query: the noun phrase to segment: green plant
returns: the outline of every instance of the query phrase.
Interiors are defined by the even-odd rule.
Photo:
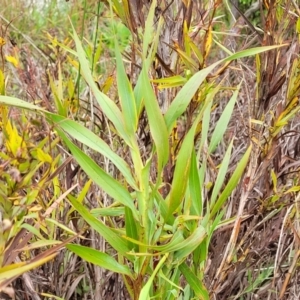
[[[217,86],[208,91],[193,119],[191,127],[178,148],[173,177],[168,193],[164,191],[167,186],[163,181],[164,168],[170,158],[169,138],[177,121],[188,106],[201,84],[216,66],[235,59],[273,49],[273,46],[247,50],[235,54],[195,73],[185,84],[172,102],[166,113],[162,115],[148,76],[148,71],[155,54],[159,31],[153,36],[153,25],[155,2],[153,2],[149,13],[143,38],[143,66],[135,88],[130,83],[126,75],[119,48],[116,43],[117,84],[120,108],[109,98],[99,90],[92,77],[82,44],[74,30],[74,39],[83,77],[91,89],[103,112],[112,125],[112,129],[123,142],[130,154],[130,165],[119,156],[100,138],[78,123],[59,115],[50,113],[23,101],[4,96],[0,97],[1,103],[42,111],[55,126],[57,132],[83,170],[113,201],[113,207],[101,212],[101,216],[106,218],[106,223],[96,218],[81,202],[70,196],[69,201],[88,224],[102,236],[117,253],[117,257],[113,258],[107,254],[83,246],[69,244],[67,248],[86,260],[117,273],[123,274],[124,281],[132,299],[147,299],[151,297],[163,299],[180,299],[182,291],[181,282],[184,278],[186,289],[191,298],[209,299],[208,291],[203,284],[204,270],[207,260],[209,242],[215,229],[235,219],[223,220],[224,212],[223,207],[228,197],[237,185],[247,165],[251,149],[251,144],[226,183],[225,178],[228,168],[233,142],[231,141],[219,169],[215,169],[215,181],[209,201],[204,202],[203,193],[207,193],[206,174],[208,156],[215,151],[225,132],[239,91],[237,87],[218,122],[209,140],[208,132],[212,102],[220,87]],[[108,158],[120,172],[122,178],[115,179],[72,142],[68,135]],[[136,135],[139,119],[144,106],[147,114],[152,141],[152,150],[146,158],[142,156]],[[113,217],[115,207],[122,208],[117,215],[123,216],[122,226],[114,226]],[[202,122],[200,140],[194,145],[198,125]]]
[[[0,154],[9,167],[24,170],[24,161],[28,167],[24,172],[28,184],[12,191],[15,186],[6,169],[0,175],[4,182],[1,187],[12,202],[1,199],[7,216],[2,229],[2,250],[9,251],[24,231],[29,229],[30,235],[19,248],[29,263],[36,254],[32,249],[39,246],[49,254],[65,243],[65,236],[78,231],[80,235],[45,268],[38,267],[32,274],[50,274],[57,289],[45,289],[36,284],[36,290],[41,296],[67,300],[73,297],[99,299],[112,283],[122,299],[128,296],[116,287],[122,277],[132,299],[207,299],[211,297],[229,299],[247,298],[254,293],[259,297],[291,294],[290,286],[297,284],[297,274],[299,214],[299,175],[298,162],[294,161],[289,149],[295,146],[294,160],[299,156],[297,115],[299,108],[299,59],[292,54],[298,47],[290,25],[300,26],[296,20],[297,10],[282,1],[270,6],[266,0],[262,5],[266,12],[263,33],[253,28],[254,38],[243,35],[248,29],[230,28],[236,35],[229,35],[222,16],[224,11],[217,0],[212,10],[208,2],[174,1],[169,8],[162,2],[150,7],[148,1],[140,1],[141,6],[136,12],[127,0],[105,1],[115,14],[102,6],[102,2],[82,1],[81,20],[76,19],[71,40],[48,32],[49,57],[57,63],[47,70],[48,96],[36,101],[35,95],[42,95],[44,85],[35,80],[34,72],[29,72],[31,80],[24,84],[27,92],[38,91],[26,101],[4,95],[5,83],[15,91],[19,87],[1,74],[2,129],[10,132],[5,135],[5,145],[10,146]],[[31,60],[31,52],[26,49],[27,59],[20,60],[17,51],[2,56],[20,78]],[[17,122],[7,122],[7,104],[32,110],[21,114]],[[30,132],[41,125],[48,128],[47,136],[36,142]],[[261,43],[268,47],[237,51]],[[14,230],[7,225],[14,216]],[[291,41],[290,48],[277,46]],[[7,236],[15,234],[12,245]],[[286,81],[287,90],[279,90]],[[52,249],[52,243],[64,242]],[[291,68],[282,67],[290,60]],[[22,224],[29,219],[34,225]],[[50,173],[51,181],[43,180]],[[18,156],[7,152],[27,154]],[[40,184],[32,184],[38,177]],[[0,281],[2,288],[8,281]],[[288,269],[282,286],[282,277]],[[9,214],[17,210],[20,214]]]

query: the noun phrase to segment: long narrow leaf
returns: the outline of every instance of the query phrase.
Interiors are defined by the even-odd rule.
[[[85,53],[77,34],[73,27],[73,36],[76,46],[79,62],[80,60],[81,70],[83,77],[91,89],[95,97],[104,113],[107,117],[114,125],[118,132],[127,143],[130,144],[128,137],[125,130],[122,115],[119,109],[115,103],[108,97],[99,90],[94,80],[90,70],[88,61],[86,58]]]
[[[170,194],[168,196],[167,200],[168,208],[167,221],[171,221],[169,219],[173,213],[179,206],[182,201],[185,194],[189,176],[192,152],[194,143],[194,138],[197,126],[201,119],[206,108],[209,103],[207,102],[199,113],[195,120],[193,125],[184,139],[177,158]]]
[[[168,110],[165,115],[165,120],[169,134],[171,131],[174,123],[177,119],[186,109],[194,95],[200,86],[206,78],[211,71],[221,62],[217,62],[206,68],[201,70],[192,76],[188,81],[182,88],[178,93],[174,100],[172,102]]]
[[[150,8],[148,14],[145,24],[145,30],[143,40],[143,58],[146,59],[147,53],[148,48],[152,40],[152,36],[154,28],[153,26],[154,20],[154,16],[157,0],[153,0]]]
[[[120,171],[124,176],[126,180],[134,189],[138,189],[136,184],[133,178],[129,167],[123,159],[110,149],[110,148],[102,139],[86,128],[77,122],[69,119],[66,119],[60,116],[53,114],[47,114],[49,119],[71,136],[80,142],[94,150],[100,153],[104,156],[108,158]]]
[[[122,274],[126,275],[132,278],[132,276],[131,272],[127,266],[119,264],[116,260],[109,255],[107,254],[91,248],[79,245],[71,244],[69,244],[65,247],[69,250],[73,252],[80,257],[86,261],[94,264],[111,271]]]
[[[168,252],[168,253],[177,251],[176,256],[177,254],[177,258],[182,258],[182,254],[187,253],[190,251],[188,250],[194,249],[200,244],[207,234],[205,229],[201,226],[199,226],[190,236],[185,239],[181,239],[183,238],[179,232],[178,237],[174,238],[171,242],[165,245],[161,246],[151,246],[151,248],[161,252],[161,253],[165,253]],[[182,252],[179,251],[182,250]]]
[[[167,199],[168,210],[167,221],[168,219],[178,207],[183,200],[185,194],[189,176],[191,161],[191,155],[193,147],[195,130],[195,125],[189,131],[184,140],[181,148],[178,154],[172,184],[170,193]]]
[[[179,269],[182,273],[186,280],[193,290],[198,298],[198,299],[203,300],[209,300],[209,294],[207,290],[201,281],[194,273],[186,264],[187,263],[182,263],[179,267]]]
[[[219,170],[217,178],[213,189],[212,194],[210,201],[210,206],[214,205],[216,199],[221,188],[224,183],[224,181],[228,168],[228,167],[230,160],[230,156],[233,145],[233,140],[232,140],[228,147],[228,148],[222,161],[221,166]]]
[[[257,47],[248,49],[235,53],[224,59],[225,63],[226,61],[230,61],[238,59],[245,57],[251,56],[264,52],[276,49],[282,47],[286,47],[290,45],[288,44],[283,44],[281,45],[275,45],[271,46]]]
[[[201,70],[192,76],[189,80],[179,92],[175,98],[172,102],[168,110],[165,115],[165,119],[169,134],[171,131],[174,123],[181,114],[185,111],[191,100],[194,95],[202,83],[206,78],[208,74],[212,72],[215,67],[224,62],[230,61],[252,55],[275,49],[280,47],[287,46],[285,45],[277,45],[273,46],[268,46],[243,50],[215,63],[208,67]]]
[[[24,262],[7,266],[0,268],[0,288],[1,290],[10,283],[13,279],[18,277],[24,273],[30,271],[31,269],[35,269],[52,259],[58,254],[56,253],[47,256],[36,261],[30,262]]]
[[[146,300],[150,299],[150,295],[149,294],[152,283],[157,273],[162,266],[166,260],[168,256],[168,253],[166,253],[159,262],[156,266],[154,271],[153,272],[145,285],[142,289],[139,296],[139,300]]]
[[[200,216],[202,215],[202,208],[203,204],[202,203],[202,198],[200,182],[198,170],[197,161],[195,153],[195,152],[194,148],[192,152],[191,165],[189,177],[189,188],[192,202],[191,213],[195,215]]]
[[[93,216],[84,206],[77,201],[71,198],[67,200],[69,200],[72,205],[89,225],[97,232],[119,253],[127,257],[127,254],[130,250],[127,245],[127,242],[118,235],[106,225],[104,224]]]
[[[149,81],[145,67],[144,67],[142,71],[142,88],[144,92],[144,99],[150,127],[150,131],[156,147],[158,160],[158,175],[166,163],[168,159],[169,151],[168,134],[165,122],[161,112],[159,106],[152,88]]]
[[[127,236],[136,240],[138,240],[139,239],[138,234],[137,225],[136,221],[133,216],[131,210],[126,207],[125,208],[125,224],[126,234]],[[135,244],[129,241],[128,242],[128,248],[135,251],[136,252],[138,252],[138,246]]]
[[[0,94],[0,103],[11,106],[15,106],[21,108],[27,109],[33,111],[38,111],[45,112],[45,110],[37,106],[26,101],[24,101],[14,97],[5,96],[1,96]]]
[[[116,180],[109,175],[102,169],[87,155],[71,142],[62,132],[58,131],[60,136],[64,141],[72,153],[74,157],[81,167],[92,180],[107,193],[115,200],[130,208],[135,218],[138,219],[138,215],[132,199],[128,191]]]
[[[207,235],[207,233],[204,227],[200,226],[184,241],[184,242],[180,248],[174,255],[174,259],[180,261],[187,258],[189,254],[191,254],[203,241]]]
[[[215,215],[220,209],[233,190],[235,189],[246,167],[251,153],[252,145],[250,145],[240,161],[238,165],[230,179],[224,190],[212,208],[211,213],[211,217],[212,219]]]
[[[125,125],[126,130],[129,136],[133,139],[136,129],[138,120],[137,117],[136,105],[133,92],[132,87],[129,81],[123,64],[121,55],[117,41],[114,42],[116,43],[115,50],[117,66],[117,79],[118,93],[122,109]]]
[[[221,140],[226,130],[232,114],[237,98],[240,87],[241,83],[233,94],[230,100],[226,106],[219,120],[218,121],[214,131],[212,135],[211,140],[209,147],[209,154],[211,154],[216,148],[218,144]]]

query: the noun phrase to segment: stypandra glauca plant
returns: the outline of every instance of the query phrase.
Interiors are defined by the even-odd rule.
[[[216,179],[210,193],[206,193],[207,157],[213,153],[224,135],[237,99],[241,83],[236,88],[213,131],[209,136],[210,117],[213,101],[221,86],[216,85],[210,89],[194,117],[192,125],[179,147],[171,182],[167,189],[163,174],[170,157],[169,140],[173,129],[206,78],[216,67],[233,60],[273,49],[277,46],[255,48],[236,53],[201,70],[193,75],[179,91],[164,114],[159,107],[155,91],[150,81],[149,70],[154,59],[159,38],[159,31],[163,23],[163,18],[159,20],[155,33],[153,29],[156,1],[153,1],[147,18],[145,30],[143,34],[142,60],[142,68],[135,86],[128,79],[117,42],[115,53],[116,59],[117,85],[119,105],[98,89],[91,72],[82,43],[73,28],[73,36],[77,51],[69,51],[79,59],[81,74],[110,124],[110,130],[122,141],[120,145],[129,153],[129,158],[125,159],[113,151],[110,145],[80,123],[61,115],[51,113],[37,106],[15,98],[1,95],[0,102],[6,105],[13,105],[44,114],[82,169],[111,199],[112,205],[101,210],[101,218],[97,218],[83,201],[77,201],[76,196],[68,198],[73,207],[93,230],[99,233],[115,251],[117,255],[112,255],[111,248],[108,254],[79,244],[67,244],[67,248],[85,260],[108,270],[121,274],[131,298],[135,300],[156,299],[209,299],[209,292],[204,283],[204,273],[208,258],[208,249],[212,235],[216,229],[235,220],[224,218],[226,200],[237,186],[245,171],[251,151],[250,143],[229,179],[225,180],[228,170],[233,144],[230,140],[225,156],[216,171]],[[151,150],[146,157],[140,148],[138,137],[138,123],[144,108],[146,113],[151,137]],[[87,154],[75,144],[74,139],[107,158],[122,174],[115,177],[103,169]],[[114,222],[114,217],[121,218],[122,222]],[[199,128],[201,123],[200,137],[196,139]]]

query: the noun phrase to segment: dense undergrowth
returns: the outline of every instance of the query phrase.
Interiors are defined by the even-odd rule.
[[[4,1],[0,11],[0,107],[1,111],[0,166],[0,290],[2,299],[300,299],[299,282],[299,164],[300,150],[299,125],[300,60],[299,56],[300,10],[295,1],[241,1],[237,7],[229,1],[91,1],[46,1],[36,5],[30,1]]]

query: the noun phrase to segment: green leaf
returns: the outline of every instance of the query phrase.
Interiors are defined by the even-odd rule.
[[[132,176],[130,169],[125,161],[113,151],[111,149],[103,140],[91,131],[86,128],[82,125],[72,120],[64,118],[55,114],[47,113],[47,117],[58,126],[75,139],[106,157],[117,167],[124,176],[128,184],[130,184],[133,188],[137,190],[138,188]]]
[[[275,45],[271,46],[257,47],[249,49],[244,50],[231,55],[223,60],[225,62],[234,60],[245,57],[251,56],[264,52],[272,50],[283,47],[286,47],[290,45],[288,44],[284,44],[280,45]]]
[[[226,152],[220,167],[218,174],[212,193],[210,201],[209,201],[211,206],[214,205],[216,199],[221,188],[224,183],[225,178],[230,160],[231,151],[233,146],[233,140],[232,140]]]
[[[204,111],[202,121],[201,138],[198,152],[199,154],[202,150],[202,148],[207,139],[208,134],[210,126],[211,109],[214,97],[219,91],[221,87],[221,83],[218,83],[220,84],[216,87],[210,90],[209,91],[206,97],[207,106]]]
[[[203,300],[209,300],[209,294],[207,290],[201,281],[194,273],[186,264],[187,263],[182,263],[179,267],[179,269],[182,273],[188,283],[191,287],[195,293],[198,299]]]
[[[139,239],[138,234],[137,225],[136,221],[133,216],[131,210],[126,207],[125,208],[125,224],[126,234],[127,236],[136,240],[138,240]],[[138,246],[135,244],[129,241],[128,242],[128,248],[135,251],[136,252],[138,252]]]
[[[155,0],[153,0],[150,8],[148,14],[145,24],[145,30],[143,40],[143,58],[146,59],[147,55],[148,48],[152,41],[152,37],[154,29],[153,22],[154,24],[154,15],[157,1]]]
[[[125,215],[125,207],[107,207],[103,208],[97,208],[93,209],[90,211],[92,215],[96,217],[101,216],[120,216]]]
[[[157,50],[158,45],[160,36],[160,32],[163,24],[163,20],[164,19],[160,18],[156,28],[156,33],[153,39],[152,38],[151,46],[149,52],[148,58],[144,58],[143,64],[143,68],[145,68],[147,73],[148,72],[152,62],[154,61],[154,57]],[[134,89],[134,93],[136,102],[137,111],[138,117],[142,111],[143,105],[144,96],[143,83],[142,84],[143,78],[143,73],[141,72],[138,78],[136,85]]]
[[[117,79],[118,93],[121,105],[125,123],[125,127],[128,134],[133,139],[137,126],[138,120],[137,116],[136,105],[133,92],[132,87],[129,81],[123,64],[121,55],[117,41],[114,42],[116,43],[115,50],[117,66]]]
[[[176,252],[174,256],[178,260],[182,259],[185,255],[187,255],[197,247],[207,235],[205,228],[203,226],[199,226],[190,236],[185,239],[183,238],[182,234],[179,230],[175,232],[175,233],[170,243],[160,246],[150,246],[148,247],[158,251],[162,253],[167,253]]]
[[[89,225],[105,239],[118,253],[128,258],[128,257],[131,258],[127,254],[130,250],[127,245],[127,242],[125,241],[105,224],[104,224],[93,216],[82,204],[75,200],[71,198],[69,199],[68,199],[72,205]]]
[[[45,112],[45,110],[41,108],[26,101],[21,100],[17,98],[13,97],[4,96],[0,96],[0,103],[10,106],[15,106],[21,108],[27,109],[33,111],[40,111]]]
[[[144,92],[144,98],[145,106],[149,122],[150,130],[153,139],[156,147],[158,160],[158,167],[157,171],[159,175],[163,167],[166,163],[168,159],[169,153],[169,149],[168,134],[165,122],[161,113],[159,106],[152,88],[149,81],[145,67],[143,67],[142,74],[142,88]]]
[[[180,115],[182,115],[188,106],[191,100],[201,84],[205,80],[207,76],[217,65],[222,62],[217,62],[206,68],[201,70],[192,76],[188,81],[182,88],[178,93],[175,98],[172,102],[164,117],[167,127],[169,133],[172,131],[173,125]]]
[[[177,250],[183,247],[183,244],[181,244],[185,241],[181,230],[177,230],[174,234],[170,242],[162,246],[148,245],[137,240],[132,239],[126,236],[124,236],[124,240],[125,239],[143,247],[145,249],[153,249],[161,252],[162,253],[172,252]]]
[[[46,240],[42,239],[44,240],[39,240],[35,242],[32,242],[26,246],[22,247],[22,251],[29,251],[33,249],[36,249],[44,247],[49,246],[60,244],[63,242],[56,240]]]
[[[186,78],[179,75],[175,75],[175,76],[165,78],[155,79],[151,80],[151,82],[156,83],[158,84],[158,88],[160,89],[174,87],[178,87],[184,85],[187,81],[187,79]]]
[[[195,130],[195,126],[193,126],[185,137],[180,150],[178,154],[172,183],[171,189],[167,199],[168,211],[167,220],[179,206],[183,199],[186,192],[190,169],[191,159],[191,155],[193,147]]]
[[[218,61],[210,66],[201,70],[193,75],[180,91],[172,102],[168,110],[165,115],[165,119],[169,134],[173,127],[174,122],[176,121],[179,116],[183,114],[190,102],[192,98],[202,83],[206,78],[209,73],[212,72],[215,67],[224,62],[230,61],[244,57],[257,54],[263,52],[275,49],[281,47],[288,45],[276,45],[274,46],[268,46],[244,50],[240,52],[234,54],[228,57],[223,60]]]
[[[199,226],[190,236],[176,247],[180,246],[174,255],[174,260],[176,260],[180,261],[187,258],[189,254],[191,254],[203,241],[207,235],[207,233],[204,227],[203,226]]]
[[[210,101],[203,114],[202,125],[201,134],[201,138],[199,147],[199,151],[201,151],[204,144],[207,138],[209,130],[210,125],[210,121],[211,111],[212,101]]]
[[[166,200],[168,207],[167,221],[171,221],[169,219],[173,213],[180,205],[186,192],[190,169],[191,161],[191,157],[194,144],[194,138],[197,126],[201,119],[206,108],[208,104],[207,102],[201,110],[195,120],[191,128],[185,137],[177,157],[173,179],[172,183],[171,190]]]
[[[58,113],[59,114],[63,116],[67,116],[67,111],[66,106],[65,108],[62,101],[62,97],[60,97],[59,93],[58,89],[59,90],[57,86],[56,86],[50,73],[48,72],[49,83],[53,96],[55,107],[55,108]],[[60,68],[59,69],[60,71]]]
[[[155,268],[155,269],[148,280],[144,287],[142,289],[139,296],[139,300],[146,300],[150,299],[150,295],[149,294],[151,286],[156,275],[159,270],[162,266],[166,260],[168,256],[168,253],[166,253],[159,262]]]
[[[251,153],[252,145],[250,145],[247,150],[238,164],[238,165],[230,179],[224,190],[216,202],[214,206],[212,206],[211,215],[211,219],[213,219],[215,215],[220,209],[226,200],[232,192],[236,187],[238,183],[241,178],[246,167]]]
[[[202,196],[200,183],[198,169],[197,163],[197,159],[195,154],[195,150],[193,148],[191,160],[191,164],[189,178],[189,187],[192,203],[191,213],[198,216],[201,216],[203,207],[201,206],[203,205],[202,200]]]
[[[102,110],[107,117],[114,125],[119,134],[120,134],[126,143],[130,145],[130,142],[124,127],[123,117],[118,107],[112,100],[99,90],[92,76],[91,72],[89,68],[89,63],[87,59],[83,48],[75,30],[72,25],[73,31],[73,35],[76,46],[78,57],[80,63],[82,76],[91,89]]]
[[[78,163],[88,176],[100,187],[115,200],[130,208],[135,218],[138,219],[138,215],[132,199],[130,193],[116,180],[109,175],[94,161],[87,155],[76,146],[60,131],[57,131],[66,144],[72,153],[74,157]]]
[[[50,223],[54,224],[57,229],[60,228],[67,233],[75,236],[76,234],[77,233],[73,231],[63,224],[62,224],[56,220],[51,218],[46,218],[45,221]]]
[[[108,270],[118,273],[126,275],[132,278],[132,276],[131,272],[127,266],[119,264],[118,262],[109,255],[107,254],[91,248],[79,245],[71,244],[66,245],[66,247],[69,250],[73,252],[80,257],[86,261],[94,264]]]
[[[236,90],[233,94],[230,100],[226,106],[219,120],[218,121],[214,131],[212,135],[210,144],[208,150],[210,155],[213,151],[214,151],[221,140],[224,134],[227,129],[228,124],[232,115],[232,114],[237,98],[241,84],[240,83]]]

